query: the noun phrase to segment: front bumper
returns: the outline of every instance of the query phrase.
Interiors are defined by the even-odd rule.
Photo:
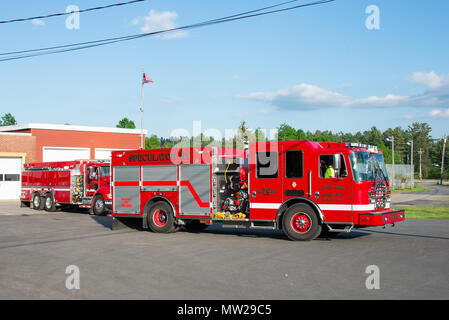
[[[393,210],[391,211],[381,212],[359,213],[358,218],[358,224],[364,226],[380,226],[400,222],[405,220],[405,210]]]

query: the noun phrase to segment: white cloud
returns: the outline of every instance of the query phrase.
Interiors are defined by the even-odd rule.
[[[432,90],[441,88],[445,86],[449,86],[449,75],[447,76],[440,76],[438,75],[433,71],[427,73],[423,72],[414,72],[410,80],[415,83],[425,85],[427,88]]]
[[[169,11],[158,12],[154,10],[150,10],[150,12],[143,19],[143,26],[139,29],[143,33],[149,33],[157,31],[168,30],[173,29],[177,27],[173,20],[177,19],[178,13]],[[166,39],[178,38],[187,36],[187,32],[182,30],[178,30],[158,35],[159,37],[161,36]],[[136,25],[139,24],[140,20],[135,20],[139,18],[136,18],[131,21],[131,23],[135,22]]]
[[[247,99],[261,101],[269,103],[283,109],[310,109],[317,108],[340,107],[356,107],[364,106],[389,107],[397,105],[407,99],[407,97],[399,96],[390,94],[384,97],[371,96],[367,98],[355,99],[336,92],[330,91],[311,84],[302,83],[289,88],[284,89],[273,92],[257,92],[236,96],[240,99]]]
[[[392,107],[400,105],[407,102],[409,98],[408,96],[401,96],[390,94],[389,94],[384,97],[371,96],[367,98],[355,99],[351,101],[348,105],[349,106],[364,106],[385,107]]]
[[[39,19],[32,19],[31,22],[34,25],[40,26],[44,26],[46,24],[43,20]]]
[[[132,25],[138,25],[140,22],[140,18],[138,17],[135,18],[130,21],[131,26]]]
[[[269,92],[256,92],[238,95],[237,99],[246,99],[264,102],[275,106],[280,109],[299,110],[307,110],[319,108],[344,107],[359,108],[367,108],[371,107],[378,108],[407,107],[441,107],[445,108],[449,106],[449,77],[439,76],[433,72],[427,73],[423,73],[415,72],[410,80],[415,83],[418,83],[426,86],[427,90],[421,93],[406,96],[396,95],[391,93],[381,97],[375,95],[362,98],[357,98],[344,95],[338,92],[332,91],[310,84],[304,83],[280,90]]]
[[[434,109],[428,113],[428,116],[435,118],[449,118],[449,108],[448,108],[444,110],[438,109]]]
[[[257,92],[236,96],[240,99],[246,99],[267,102],[281,108],[290,109],[310,109],[314,107],[322,107],[320,108],[335,106],[336,104],[340,106],[350,102],[349,98],[341,94],[326,90],[316,86],[304,83],[289,88],[283,89],[273,92]]]

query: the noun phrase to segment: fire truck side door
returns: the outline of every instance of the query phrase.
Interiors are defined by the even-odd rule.
[[[276,143],[276,149],[272,148],[267,150],[263,149],[250,148],[250,164],[249,168],[250,174],[249,192],[250,204],[250,219],[274,220],[278,209],[282,203],[282,178],[283,172],[282,163],[282,153],[280,148],[278,149]]]
[[[318,154],[318,158],[316,162],[316,169],[313,175],[313,185],[312,196],[322,211],[325,217],[325,221],[329,223],[352,223],[352,196],[351,181],[347,174],[347,170],[349,163],[346,162],[343,154],[338,153]],[[327,170],[331,165],[336,175],[335,177],[327,177],[332,173],[332,169]]]
[[[89,166],[87,169],[87,189],[90,190],[94,190],[96,189],[95,186],[99,187],[98,186],[98,178],[99,176],[98,171],[98,167],[94,166]]]
[[[285,171],[283,177],[283,203],[289,199],[297,197],[309,198],[308,173],[312,168],[305,166],[306,164],[311,165],[304,160],[308,157],[310,157],[307,150],[298,150],[296,146],[284,146],[283,159]]]

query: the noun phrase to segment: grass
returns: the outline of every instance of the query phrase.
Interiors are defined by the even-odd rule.
[[[405,211],[405,215],[406,219],[449,219],[449,207],[426,206],[414,206],[412,207],[407,207],[403,208]]]
[[[396,189],[391,190],[391,193],[402,193],[415,192],[426,191],[433,190],[430,188],[422,185],[414,184],[416,185],[412,188]]]

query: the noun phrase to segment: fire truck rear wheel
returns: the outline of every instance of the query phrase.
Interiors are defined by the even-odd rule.
[[[56,211],[56,207],[55,204],[54,199],[51,193],[47,193],[44,199],[44,209],[49,212],[53,212]]]
[[[175,225],[174,216],[173,211],[169,204],[161,201],[154,204],[150,207],[147,213],[147,219],[149,228],[154,232],[161,233],[166,233],[175,232],[177,229]]]
[[[38,192],[35,192],[33,195],[32,199],[32,203],[31,205],[34,210],[42,210],[44,207],[44,202],[42,198]]]
[[[95,215],[100,216],[104,214],[106,209],[105,201],[101,195],[98,195],[94,198],[92,210]]]
[[[314,210],[307,204],[298,203],[292,206],[287,210],[283,216],[282,226],[285,233],[289,239],[294,240],[308,241],[316,238],[321,232],[322,226],[320,225],[318,217]]]

